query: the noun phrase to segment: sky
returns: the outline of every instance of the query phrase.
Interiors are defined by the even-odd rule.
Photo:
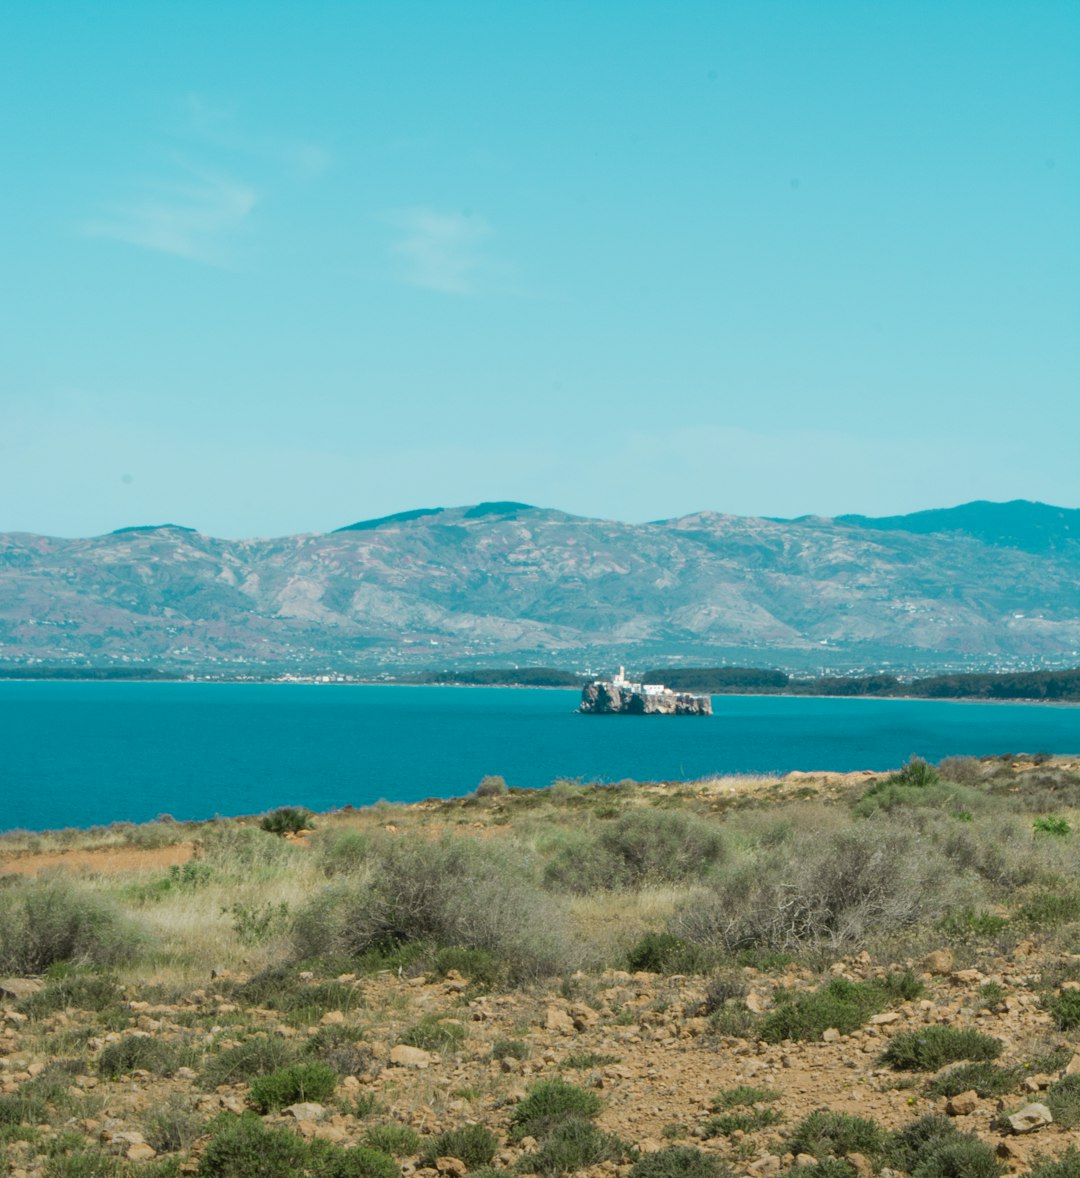
[[[706,510],[752,515],[894,514],[981,499],[1027,498],[1080,507],[1080,3],[1048,0],[797,0],[431,0],[256,0],[5,0],[0,14],[0,530],[91,536],[124,526],[171,522],[228,538],[318,532],[408,508],[512,499],[589,516],[641,521]]]

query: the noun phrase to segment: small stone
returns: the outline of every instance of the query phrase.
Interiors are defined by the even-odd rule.
[[[319,1122],[326,1116],[326,1110],[323,1105],[312,1102],[300,1102],[287,1107],[282,1110],[284,1115],[290,1116],[299,1121]]]
[[[922,963],[924,968],[933,975],[941,975],[948,974],[953,968],[954,960],[951,951],[947,949],[940,949],[927,954]]]
[[[0,998],[18,1001],[38,992],[42,989],[43,983],[37,980],[28,978],[5,978],[0,981]]]
[[[346,1019],[345,1013],[339,1010],[325,1012],[320,1020],[320,1025],[340,1025],[345,1023]]]
[[[573,1020],[567,1012],[555,1006],[549,1006],[546,1011],[544,1025],[546,1029],[563,1033],[573,1033],[576,1028]]]
[[[430,1053],[422,1049],[404,1045],[397,1045],[390,1052],[389,1058],[392,1065],[419,1069],[428,1068],[433,1060]]]
[[[1048,1107],[1041,1103],[1031,1103],[1006,1118],[1014,1133],[1019,1134],[1027,1133],[1053,1122],[1053,1117]]]
[[[822,1036],[822,1041],[828,1043],[833,1043],[839,1041],[841,1037],[841,1033],[836,1027],[830,1027],[823,1031]]]
[[[975,984],[980,983],[984,980],[984,976],[978,969],[963,969],[954,971],[951,976],[953,981],[963,984]]]
[[[745,1007],[752,1013],[759,1014],[765,1012],[768,1008],[768,1000],[762,995],[754,991],[750,991],[745,998]]]
[[[946,1112],[951,1116],[964,1116],[972,1114],[978,1106],[978,1094],[973,1090],[968,1090],[949,1099],[946,1105]]]
[[[902,1017],[897,1011],[889,1011],[871,1016],[869,1020],[869,1025],[876,1026],[887,1025],[897,1021]]]
[[[144,1161],[152,1159],[156,1156],[156,1151],[146,1142],[133,1143],[127,1150],[126,1155],[127,1159],[134,1161]]]

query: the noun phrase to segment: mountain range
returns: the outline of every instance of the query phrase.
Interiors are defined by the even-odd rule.
[[[415,510],[358,522],[330,533],[225,541],[176,525],[132,527],[89,539],[62,539],[22,533],[0,534],[0,664],[94,665],[137,664],[169,670],[357,672],[437,666],[525,663],[587,668],[733,663],[796,668],[980,669],[1076,665],[1080,650],[1080,511],[1018,500],[1001,504],[982,502],[900,516],[772,519],[703,512],[639,525],[592,519],[513,502]]]

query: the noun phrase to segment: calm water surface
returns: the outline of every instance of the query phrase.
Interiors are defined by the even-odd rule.
[[[283,804],[302,804],[316,810],[468,793],[485,774],[502,774],[512,786],[541,787],[560,777],[610,782],[622,779],[691,779],[717,773],[781,773],[795,769],[888,769],[917,754],[935,762],[945,756],[1027,751],[1080,753],[1080,707],[1042,705],[740,696],[715,697],[713,718],[589,717],[576,715],[577,691],[484,688],[278,685],[45,683],[0,683],[0,828],[38,829],[151,819],[164,812],[185,819],[258,812]]]

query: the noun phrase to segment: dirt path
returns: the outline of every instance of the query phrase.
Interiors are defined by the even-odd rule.
[[[183,842],[152,849],[106,847],[95,850],[75,850],[35,853],[0,857],[0,874],[34,875],[44,870],[58,868],[82,873],[115,874],[132,871],[161,870],[190,861],[194,852],[193,843]]]

